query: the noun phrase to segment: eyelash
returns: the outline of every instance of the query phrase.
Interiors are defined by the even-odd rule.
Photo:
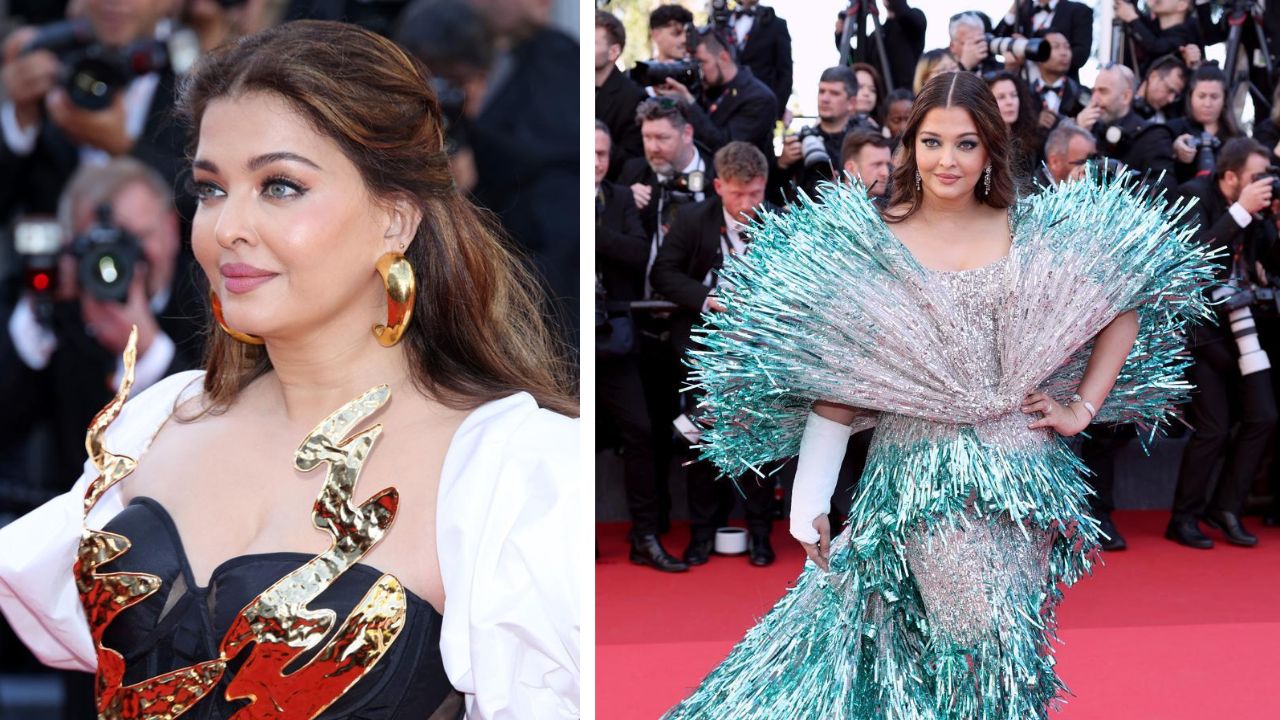
[[[308,191],[307,187],[297,181],[282,175],[274,175],[264,179],[260,187],[262,196],[275,200],[287,200],[302,196]],[[205,191],[222,190],[215,184],[208,181],[197,181],[189,180],[187,184],[187,192],[195,196],[200,203],[213,198],[202,195]],[[275,196],[268,194],[265,190],[274,185],[279,185],[289,188],[294,191],[295,195]]]
[[[977,148],[977,144],[975,141],[967,140],[959,142],[959,146],[963,149],[971,150]],[[933,138],[928,138],[923,140],[923,143],[928,147],[934,147],[929,143],[938,143],[939,141]]]

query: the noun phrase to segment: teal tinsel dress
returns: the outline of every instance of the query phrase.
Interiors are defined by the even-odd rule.
[[[755,227],[750,251],[721,274],[727,311],[711,318],[693,362],[711,425],[701,452],[730,476],[751,475],[768,462],[795,455],[810,406],[819,398],[860,408],[854,428],[877,427],[846,529],[833,540],[829,573],[808,562],[794,587],[667,718],[732,718],[736,720],[1028,720],[1045,717],[1064,686],[1054,671],[1055,609],[1064,588],[1089,571],[1098,547],[1099,527],[1088,514],[1082,466],[1055,432],[1029,429],[1019,402],[1033,388],[1065,402],[1078,386],[1096,334],[1121,312],[1136,309],[1141,329],[1097,422],[1136,422],[1153,433],[1185,397],[1183,335],[1187,323],[1210,317],[1200,291],[1212,278],[1211,256],[1179,222],[1186,208],[1146,198],[1122,180],[1091,178],[1025,198],[1011,212],[1012,251],[985,268],[943,273],[923,268],[891,233],[860,186],[827,187],[819,204],[805,200],[784,214],[767,214]]]

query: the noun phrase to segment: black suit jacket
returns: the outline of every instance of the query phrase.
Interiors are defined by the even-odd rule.
[[[691,345],[691,330],[699,322],[703,304],[711,289],[702,283],[708,272],[721,266],[723,261],[721,243],[725,223],[722,203],[718,195],[713,195],[703,202],[683,207],[677,214],[656,257],[650,276],[650,282],[656,293],[680,306],[671,319],[672,342],[678,353],[683,354]]]
[[[657,212],[660,191],[657,175],[645,159],[642,157],[629,159],[622,167],[616,182],[629,188],[632,184],[641,183],[648,185],[651,189],[650,202],[639,211],[640,220],[647,237],[652,237],[656,230],[659,222]],[[715,176],[713,160],[707,154],[696,148],[703,160],[705,189],[704,198],[714,193],[712,182]]]
[[[1157,20],[1150,16],[1140,16],[1133,21],[1125,24],[1127,38],[1131,38],[1131,46],[1134,50],[1136,63],[1129,63],[1139,78],[1143,78],[1152,61],[1164,55],[1177,55],[1182,45],[1200,45],[1203,51],[1200,27],[1195,15],[1191,13],[1183,23],[1166,29],[1161,29]]]
[[[1122,130],[1122,138],[1120,142],[1113,144],[1106,140],[1108,126],[1100,121],[1091,129],[1098,142],[1098,153],[1115,158],[1144,175],[1144,182],[1151,188],[1165,191],[1167,197],[1172,197],[1178,187],[1172,144],[1174,136],[1167,125],[1145,121],[1132,111],[1114,124]]]
[[[85,457],[84,436],[92,417],[107,404],[115,392],[109,383],[120,359],[103,348],[85,332],[78,300],[56,305],[53,325],[59,341],[48,366],[39,371],[30,369],[17,355],[7,326],[13,307],[4,307],[0,313],[5,325],[0,328],[0,396],[7,398],[0,412],[0,453],[26,442],[34,427],[49,427],[53,439],[50,456],[38,465],[46,472],[32,481],[51,492],[64,492],[80,474]],[[175,353],[165,375],[198,367],[203,357],[206,322],[203,279],[195,268],[180,258],[167,306],[156,317],[161,330],[175,343]]]
[[[649,256],[650,240],[643,230],[629,187],[606,182],[601,185],[597,199],[595,239],[597,273],[610,302],[636,300],[643,298],[644,278]]]
[[[1064,79],[1061,100],[1057,114],[1062,117],[1073,119],[1085,108],[1084,90],[1078,81],[1066,76]],[[1032,86],[1030,93],[1035,113],[1038,115],[1044,105],[1043,96]]]
[[[1230,278],[1230,252],[1239,245],[1244,264],[1251,274],[1257,260],[1267,265],[1272,265],[1277,248],[1275,227],[1270,221],[1254,219],[1243,229],[1228,212],[1230,204],[1222,194],[1213,177],[1202,177],[1183,184],[1178,189],[1179,194],[1195,202],[1186,222],[1200,224],[1194,239],[1215,248],[1225,248],[1229,255],[1216,261],[1217,268],[1216,277],[1220,285]],[[1189,336],[1192,345],[1231,339],[1229,326],[1220,319],[1219,324],[1200,324],[1193,326]]]
[[[1280,163],[1280,154],[1277,150],[1277,145],[1280,144],[1280,129],[1275,122],[1268,117],[1255,125],[1253,131],[1253,138],[1264,146],[1272,155],[1272,164]]]
[[[777,107],[775,119],[782,117],[786,103],[792,93],[793,81],[792,42],[786,21],[778,17],[774,9],[769,7],[757,6],[754,23],[739,53],[739,64],[750,68],[757,78],[767,86],[774,95]]]
[[[609,128],[612,141],[608,179],[615,179],[621,170],[623,163],[630,158],[643,157],[643,144],[640,127],[636,121],[636,108],[647,96],[644,90],[614,66],[603,85],[595,90],[595,117],[605,123]]]
[[[56,214],[59,197],[64,187],[79,165],[79,148],[59,128],[46,118],[41,120],[35,147],[27,156],[14,155],[6,142],[0,141],[0,224],[7,224],[20,214]],[[176,190],[180,189],[178,177],[185,165],[185,131],[172,120],[172,110],[175,100],[175,77],[170,71],[160,74],[143,129],[130,154],[155,169]]]
[[[1093,11],[1087,5],[1069,0],[1059,0],[1056,6],[1048,28],[1036,35],[1042,36],[1052,32],[1062,33],[1067,39],[1072,49],[1072,58],[1069,75],[1074,80],[1079,80],[1078,71],[1088,59],[1093,39]],[[1018,7],[1015,26],[1011,26],[1002,20],[992,33],[998,36],[1008,36],[1020,30],[1025,36],[1033,25],[1034,3],[1027,0]]]
[[[771,90],[755,76],[749,67],[740,66],[734,79],[723,87],[716,99],[707,101],[706,107],[695,105],[691,107],[691,118],[696,140],[713,152],[732,141],[745,141],[759,148],[767,159],[772,156],[771,137],[774,125],[777,119],[775,97]]]

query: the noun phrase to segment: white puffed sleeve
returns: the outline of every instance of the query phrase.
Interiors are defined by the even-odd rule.
[[[445,595],[441,650],[446,671],[455,688],[467,694],[467,717],[488,720],[533,720],[580,717],[580,631],[577,533],[580,478],[578,421],[538,408],[530,394],[522,393],[480,406],[468,416],[453,438],[442,473],[437,512],[438,552]]]
[[[87,460],[83,474],[70,491],[58,496],[0,529],[0,610],[21,640],[44,664],[58,668],[88,671],[96,670],[95,651],[73,576],[73,568],[84,523],[83,500],[88,485],[99,473]],[[161,381],[125,404],[120,416],[110,425],[103,443],[111,452],[139,459],[171,412],[180,392],[189,386],[199,387],[200,370],[178,374]],[[112,488],[98,501],[88,519],[90,527],[100,528],[124,508],[118,486]]]

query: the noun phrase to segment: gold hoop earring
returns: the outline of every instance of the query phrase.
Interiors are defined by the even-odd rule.
[[[401,253],[389,252],[379,258],[375,266],[385,285],[387,298],[387,321],[385,325],[379,324],[374,326],[373,333],[383,347],[391,347],[398,343],[407,328],[413,312],[413,304],[416,292],[416,284],[411,264]]]
[[[265,341],[260,337],[234,330],[227,325],[223,316],[220,300],[216,292],[211,287],[209,293],[212,311],[215,320],[219,327],[228,335],[239,342],[251,345],[263,345]]]

